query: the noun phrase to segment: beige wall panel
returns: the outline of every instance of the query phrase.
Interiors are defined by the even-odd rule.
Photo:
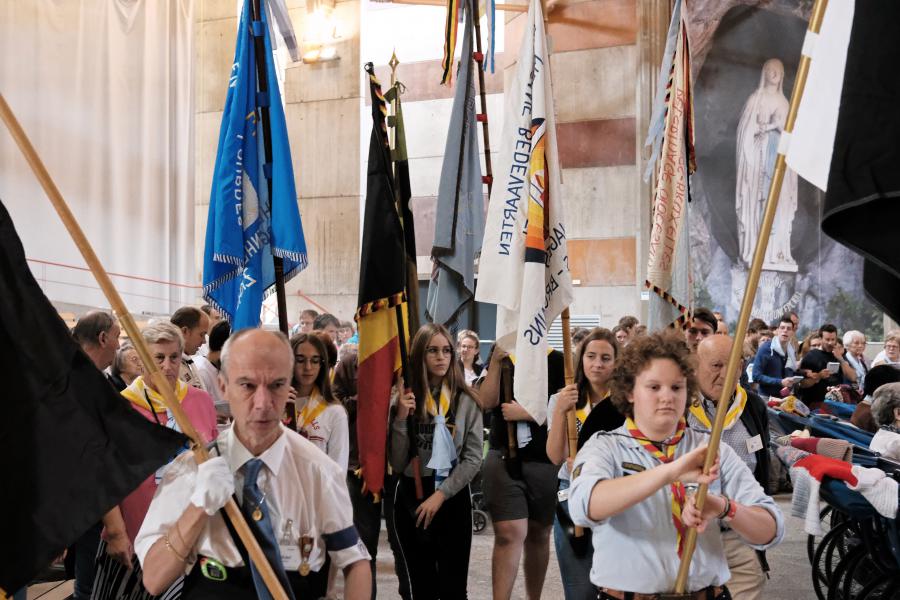
[[[334,197],[302,198],[299,204],[310,263],[308,267],[289,282],[288,294],[299,289],[308,294],[333,294],[356,293],[359,275],[359,227],[358,196],[348,197]]]
[[[359,60],[360,49],[359,32],[360,9],[358,0],[352,0],[335,5],[334,16],[339,26],[340,41],[336,42],[335,46],[339,60],[315,64],[295,63],[288,66],[285,79],[285,102],[307,102],[330,99],[360,97],[360,82],[363,74]],[[304,8],[290,11],[290,13],[298,39],[302,43],[307,13]]]
[[[360,157],[359,144],[360,112],[358,98],[305,103],[294,103],[286,105],[286,117],[297,188],[300,198],[311,198],[337,196],[352,196],[358,199],[360,187],[359,174]]]
[[[453,103],[452,99],[427,100],[403,104],[404,123],[406,127],[408,154],[412,158],[443,156],[449,128]],[[492,94],[487,96],[489,125],[489,131],[495,150],[501,136],[503,116],[503,94]],[[483,150],[482,127],[479,122],[476,127],[479,133],[479,148]],[[480,101],[476,98],[476,106],[480,108]]]
[[[195,189],[194,202],[198,205],[208,205],[210,198],[212,175],[214,169],[219,135],[223,113],[218,112],[199,113],[195,115]]]
[[[610,167],[563,169],[567,233],[568,238],[605,238],[634,236],[638,225],[638,176],[635,166],[616,166]]]
[[[223,111],[230,71],[234,57],[238,19],[234,17],[200,23],[198,27],[196,77],[198,81],[197,88],[197,112]]]
[[[611,328],[617,324],[619,319],[625,315],[640,315],[640,292],[633,286],[604,286],[598,287],[587,286],[574,288],[574,300],[570,310],[573,315],[594,314],[600,314],[602,327]]]
[[[561,122],[625,117],[635,115],[635,78],[637,51],[634,45],[604,48],[568,52],[552,55],[551,62],[553,79],[556,84],[554,95],[557,121]]]
[[[205,241],[208,218],[208,205],[203,205],[195,204],[194,209],[194,256],[198,281],[195,282],[199,285],[202,285],[202,278],[204,262]],[[202,290],[197,290],[197,296],[202,296]]]

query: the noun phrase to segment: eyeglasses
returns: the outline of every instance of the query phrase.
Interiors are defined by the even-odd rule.
[[[448,346],[441,348],[431,346],[426,348],[426,352],[430,355],[434,355],[441,354],[447,356],[452,355],[452,348]]]
[[[300,365],[304,365],[308,362],[312,365],[317,366],[322,363],[322,358],[319,356],[308,357],[301,355],[295,355],[296,363]]]

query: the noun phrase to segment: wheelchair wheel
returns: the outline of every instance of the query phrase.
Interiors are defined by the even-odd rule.
[[[809,561],[811,566],[815,566],[814,558],[819,539],[816,535],[809,534],[807,540],[807,552]],[[832,506],[826,506],[820,513],[820,521],[825,527],[827,524],[826,519],[832,511]]]
[[[900,575],[894,573],[881,576],[863,588],[855,600],[900,600]]]
[[[863,544],[859,544],[844,556],[837,564],[827,596],[828,600],[853,600],[858,597],[864,586],[854,579],[860,562],[867,557],[867,549]]]
[[[833,566],[837,562],[832,560],[837,546],[842,543],[850,528],[850,521],[844,521],[826,533],[816,548],[812,571],[813,586],[818,600],[826,600],[828,596],[828,591],[831,586],[833,573]]]
[[[473,512],[473,531],[475,534],[479,534],[483,532],[486,528],[487,524],[487,514],[480,510],[476,509]]]

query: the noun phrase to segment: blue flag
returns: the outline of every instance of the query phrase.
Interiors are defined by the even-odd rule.
[[[298,205],[285,118],[272,58],[271,42],[265,0],[260,1],[261,21],[252,21],[249,0],[244,3],[238,31],[235,57],[230,78],[214,168],[205,246],[203,278],[204,296],[232,324],[232,331],[259,325],[262,300],[275,281],[273,255],[283,258],[286,281],[306,267],[308,260]],[[271,126],[272,163],[265,164],[261,110],[268,106]],[[268,93],[259,93],[256,60],[266,61]],[[253,36],[264,37],[265,56],[257,57]],[[267,176],[272,179],[272,197],[269,203]]]

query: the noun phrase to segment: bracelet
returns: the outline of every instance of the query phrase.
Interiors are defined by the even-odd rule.
[[[171,543],[167,532],[164,536],[164,540],[166,548],[176,556],[182,563],[187,563],[187,558],[181,555],[176,551]]]
[[[732,504],[731,500],[728,496],[722,495],[721,497],[725,500],[725,507],[722,513],[716,517],[719,521],[727,518],[731,512]]]
[[[736,500],[731,503],[730,501],[728,514],[724,517],[724,521],[730,523],[734,518],[736,514],[739,505]]]

